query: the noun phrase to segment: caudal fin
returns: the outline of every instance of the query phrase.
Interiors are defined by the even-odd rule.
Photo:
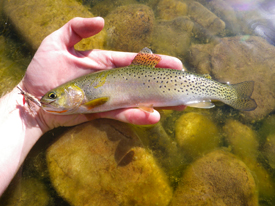
[[[255,100],[250,98],[253,92],[254,88],[254,81],[248,81],[240,83],[232,85],[231,85],[235,90],[237,93],[237,97],[236,99],[232,99],[229,104],[230,105],[235,108],[239,110],[245,111],[249,111],[253,110],[257,108],[257,104],[256,104]]]

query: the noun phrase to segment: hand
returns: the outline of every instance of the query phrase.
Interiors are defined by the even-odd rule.
[[[78,51],[74,49],[74,45],[82,39],[95,35],[103,29],[104,21],[100,16],[95,18],[74,18],[58,30],[54,32],[44,39],[32,60],[21,83],[22,88],[39,99],[48,91],[68,81],[97,70],[109,69],[130,65],[136,54],[132,53],[97,50],[83,51]],[[134,109],[122,109],[101,113],[87,114],[89,115],[78,114],[67,116],[55,115],[47,113],[41,108],[35,117],[42,131],[45,132],[59,126],[72,126],[96,118],[110,118],[135,124],[153,124],[159,121],[160,117],[159,112],[148,113],[141,110],[133,108]],[[158,65],[158,67],[178,69],[182,70],[182,64],[177,58],[165,56],[161,56],[162,60]]]

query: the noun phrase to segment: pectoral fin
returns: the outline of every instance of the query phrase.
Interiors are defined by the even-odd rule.
[[[102,105],[108,101],[109,99],[109,97],[99,97],[101,98],[94,99],[84,104],[84,106],[86,106],[88,110],[90,110],[98,106]]]
[[[205,108],[207,109],[215,107],[215,103],[214,105],[211,101],[206,100],[208,101],[194,101],[185,103],[186,107],[187,106],[198,108]]]

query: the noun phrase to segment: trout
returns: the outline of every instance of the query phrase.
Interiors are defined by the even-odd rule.
[[[153,107],[166,107],[183,105],[200,108],[211,108],[215,106],[211,100],[220,101],[236,109],[244,111],[254,110],[257,106],[256,102],[250,98],[254,88],[254,81],[248,81],[236,84],[224,84],[214,80],[208,75],[200,75],[184,71],[165,68],[155,68],[161,57],[152,53],[150,49],[144,48],[135,57],[131,65],[124,67],[92,73],[70,81],[46,93],[40,100],[42,107],[46,112],[63,115],[81,113],[94,113],[107,111],[124,108],[139,108],[148,112],[153,111]]]

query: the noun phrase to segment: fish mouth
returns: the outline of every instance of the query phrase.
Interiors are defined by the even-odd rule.
[[[42,102],[41,100],[41,104],[44,105],[49,105],[55,102],[57,100],[53,100],[49,102]]]

